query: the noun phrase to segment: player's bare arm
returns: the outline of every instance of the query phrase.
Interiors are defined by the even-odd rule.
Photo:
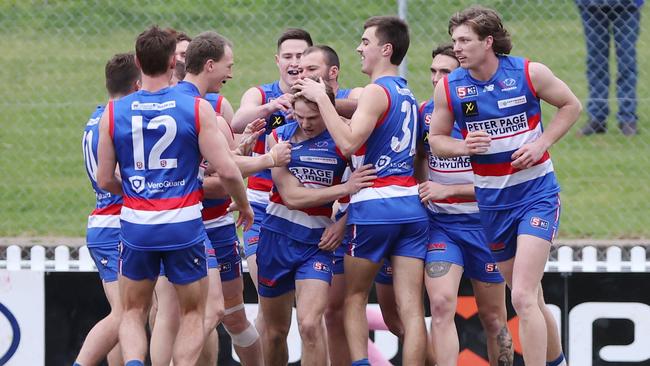
[[[221,114],[222,116],[229,125],[232,125],[232,120],[234,116],[234,111],[232,106],[228,99],[224,97],[222,101],[221,110]]]
[[[580,101],[563,81],[556,77],[548,67],[540,63],[530,62],[529,67],[530,78],[539,98],[556,107],[557,111],[551,122],[544,131],[539,139],[531,143],[525,144],[512,155],[512,166],[516,168],[523,169],[533,166],[552,145],[565,135],[577,120],[582,108]]]
[[[349,156],[359,149],[368,138],[372,132],[377,122],[388,107],[388,100],[384,90],[381,86],[374,84],[370,84],[365,87],[360,97],[356,110],[351,119],[349,124],[344,121],[338,114],[325,92],[323,87],[320,83],[310,79],[301,79],[296,82],[296,86],[306,98],[317,103],[321,114],[329,132],[334,140],[338,148],[345,156]]]
[[[445,90],[444,82],[440,82],[435,86],[434,97],[434,110],[431,116],[431,121],[429,133],[429,143],[432,153],[437,156],[447,158],[459,156],[472,155],[486,152],[489,147],[491,139],[488,133],[484,131],[475,131],[469,132],[464,141],[455,139],[450,136],[453,128],[454,120],[453,112],[449,111],[447,97]]]
[[[376,177],[376,172],[372,165],[368,164],[356,170],[350,177],[347,182],[329,187],[317,189],[305,188],[295,176],[285,167],[279,167],[271,169],[274,184],[281,196],[285,205],[290,209],[299,209],[320,206],[336,200],[344,196],[356,193],[363,188],[372,186],[372,182]],[[269,136],[269,145],[275,144],[275,140]]]
[[[450,198],[467,199],[475,199],[474,185],[472,183],[468,184],[445,185],[431,181],[421,182],[418,188],[420,198],[422,203],[425,204],[433,200],[442,200]]]
[[[100,131],[98,143],[98,157],[97,182],[100,188],[116,195],[122,195],[123,193],[120,179],[115,175],[117,164],[114,145],[109,132],[109,126],[108,113],[103,113],[103,114],[100,120]]]
[[[337,99],[335,102],[335,106],[337,111],[340,116],[350,119],[356,110],[358,104],[358,100],[364,88],[356,87],[351,90],[347,98],[343,99]]]
[[[259,118],[264,118],[273,113],[279,110],[286,111],[291,109],[292,94],[285,94],[267,103],[262,104],[263,100],[260,90],[256,88],[249,88],[244,94],[241,100],[240,107],[234,115],[233,117],[231,126],[236,133],[241,133],[249,122]]]
[[[216,116],[213,109],[207,101],[201,100],[199,106],[199,116],[201,127],[199,135],[199,146],[202,156],[214,167],[226,190],[238,207],[240,212],[237,225],[245,224],[245,230],[248,230],[253,223],[253,219],[254,215],[247,198],[243,179],[239,170],[233,159],[224,135],[218,130]]]

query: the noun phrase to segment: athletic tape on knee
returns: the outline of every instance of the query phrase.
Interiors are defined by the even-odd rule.
[[[244,348],[248,347],[252,345],[259,339],[259,335],[254,325],[250,324],[248,328],[242,332],[238,334],[232,334],[226,327],[226,330],[230,336],[233,344],[237,346],[244,347]]]
[[[234,313],[245,308],[245,307],[243,303],[238,304],[238,305],[225,309],[224,314],[226,316]]]

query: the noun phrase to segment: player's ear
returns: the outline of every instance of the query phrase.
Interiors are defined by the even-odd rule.
[[[489,35],[483,40],[486,42],[486,48],[490,49],[491,47],[492,49],[493,43],[494,41],[493,36]]]
[[[339,68],[335,65],[329,68],[329,72],[328,75],[330,80],[336,80],[338,77],[339,72]]]
[[[390,43],[385,43],[382,47],[382,56],[389,57],[392,55],[393,51],[393,45]]]

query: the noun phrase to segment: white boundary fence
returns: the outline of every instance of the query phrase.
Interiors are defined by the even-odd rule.
[[[599,247],[590,245],[579,248],[566,245],[554,247],[545,269],[546,272],[650,272],[650,260],[649,247],[644,245]],[[95,271],[96,269],[87,247],[83,246],[78,248],[61,245],[55,247],[52,254],[51,249],[40,245],[35,245],[28,249],[17,245],[12,245],[6,248],[6,254],[0,262],[0,269],[15,270],[48,271]],[[245,271],[247,270],[245,260],[244,262]]]

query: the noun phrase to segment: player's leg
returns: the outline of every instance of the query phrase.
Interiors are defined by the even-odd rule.
[[[177,294],[180,312],[180,326],[173,347],[173,363],[177,366],[192,365],[196,364],[203,346],[205,337],[204,321],[205,315],[209,281],[207,277],[207,261],[204,242],[202,241],[187,248],[165,252],[163,260],[169,281],[173,284]]]
[[[507,327],[507,314],[505,304],[505,282],[495,283],[485,282],[477,280],[472,280],[472,285],[478,308],[479,318],[486,334],[488,350],[488,356],[491,366],[500,366],[513,365],[513,343],[512,338]]]
[[[328,291],[327,306],[324,316],[327,329],[327,338],[329,358],[332,366],[350,366],[351,359],[346,337],[343,319],[343,309],[345,290],[345,277],[343,271],[343,258],[337,259],[333,265],[333,272],[332,283]]]
[[[213,265],[208,264],[208,284],[206,308],[204,320],[205,341],[197,365],[213,365],[216,363],[219,349],[218,348],[219,342],[216,327],[224,317],[224,301],[220,276],[219,271],[217,268],[216,262],[213,258],[208,261],[214,261]]]
[[[353,366],[367,364],[368,354],[367,346],[368,342],[368,321],[366,315],[366,311],[369,293],[374,279],[380,268],[388,250],[388,245],[396,236],[394,225],[352,225],[352,237],[350,241],[349,248],[344,258],[344,268],[346,284],[344,307],[344,324]]]
[[[391,259],[393,270],[393,278],[397,307],[404,329],[402,363],[406,365],[423,365],[425,360],[426,340],[427,341],[422,302],[422,298],[424,275],[424,260],[426,256],[427,243],[429,238],[429,225],[428,221],[417,222],[399,225],[400,229],[397,233],[397,237],[392,248]]]
[[[323,326],[323,316],[327,303],[327,295],[329,283],[318,279],[305,279],[296,281],[296,301],[298,325],[303,347],[303,351],[301,361],[302,365],[324,365],[328,365],[327,346],[325,330]]]
[[[424,281],[429,300],[431,315],[431,344],[436,353],[436,360],[438,365],[456,365],[459,351],[459,342],[455,322],[458,289],[465,265],[463,251],[459,243],[450,237],[449,230],[430,222],[430,226],[427,250],[425,261],[425,270]]]
[[[539,289],[538,305],[540,306],[545,320],[547,331],[547,352],[546,356],[547,366],[566,366],[567,364],[562,348],[560,336],[555,318],[548,307],[545,302],[541,283]]]
[[[297,318],[303,349],[301,362],[306,365],[328,365],[326,333],[323,316],[327,305],[327,296],[332,277],[332,270],[333,256],[331,252],[322,251],[316,245],[293,242],[294,253],[302,262],[296,270],[296,296]]]
[[[156,282],[154,295],[156,299],[157,307],[154,325],[151,332],[150,351],[150,357],[153,366],[168,366],[171,361],[174,341],[180,325],[180,312],[178,300],[174,287],[168,280],[166,275],[161,275]]]
[[[264,333],[261,334],[264,359],[265,365],[285,365],[288,360],[287,338],[291,322],[292,308],[295,296],[295,278],[296,274],[294,269],[297,261],[303,258],[295,258],[293,251],[293,241],[285,236],[262,228],[260,232],[260,238],[257,250],[258,278],[258,289],[260,308],[264,318]]]
[[[246,260],[249,274],[257,291],[259,289],[258,278],[257,250],[259,239],[259,230],[260,226],[258,217],[260,214],[256,209],[256,205],[253,205],[256,223],[251,228],[251,229],[243,233],[244,252],[244,256]],[[263,314],[259,310],[256,319],[254,320],[254,324],[260,336],[263,334],[264,327]],[[261,215],[264,215],[264,211]]]
[[[397,306],[395,298],[395,294],[393,286],[393,271],[390,259],[384,259],[384,261],[374,280],[377,299],[382,314],[383,320],[390,332],[402,340],[404,329],[397,310]]]
[[[429,299],[431,314],[431,334],[432,346],[436,353],[436,361],[438,366],[453,365],[457,364],[459,349],[459,341],[455,323],[454,322],[456,309],[458,289],[463,272],[463,267],[453,263],[445,261],[432,260],[427,262],[425,269],[425,285]]]
[[[476,230],[447,230],[448,234],[459,244],[463,254],[465,276],[471,279],[474,294],[478,308],[478,314],[487,338],[488,358],[491,366],[513,365],[513,348],[512,339],[507,326],[507,313],[505,303],[505,282],[499,271],[494,259],[489,250],[483,229]]]
[[[243,298],[243,284],[241,268],[241,257],[239,251],[239,244],[235,237],[230,244],[223,246],[218,246],[219,262],[219,269],[222,285],[225,309],[223,320],[224,329],[229,333],[233,346],[243,366],[254,365],[261,365],[263,362],[263,357],[261,351],[261,340],[255,327],[247,320]]]
[[[109,303],[111,309],[110,313],[93,327],[88,334],[76,359],[75,363],[84,366],[94,365],[98,364],[108,355],[115,353],[112,349],[119,351],[118,345],[117,347],[119,326],[121,315],[121,308],[117,278],[117,264],[119,257],[119,251],[116,243],[115,248],[90,248],[90,252],[99,272],[105,295]],[[113,355],[109,359],[109,365],[113,366],[120,362],[121,357],[115,359]]]
[[[120,256],[121,265],[120,269],[121,273],[118,279],[119,295],[122,308],[122,315],[119,330],[119,338],[121,345],[123,358],[126,363],[133,361],[143,363],[147,353],[147,338],[145,330],[145,323],[150,305],[156,278],[160,270],[160,264],[161,252],[134,250],[122,244]]]

